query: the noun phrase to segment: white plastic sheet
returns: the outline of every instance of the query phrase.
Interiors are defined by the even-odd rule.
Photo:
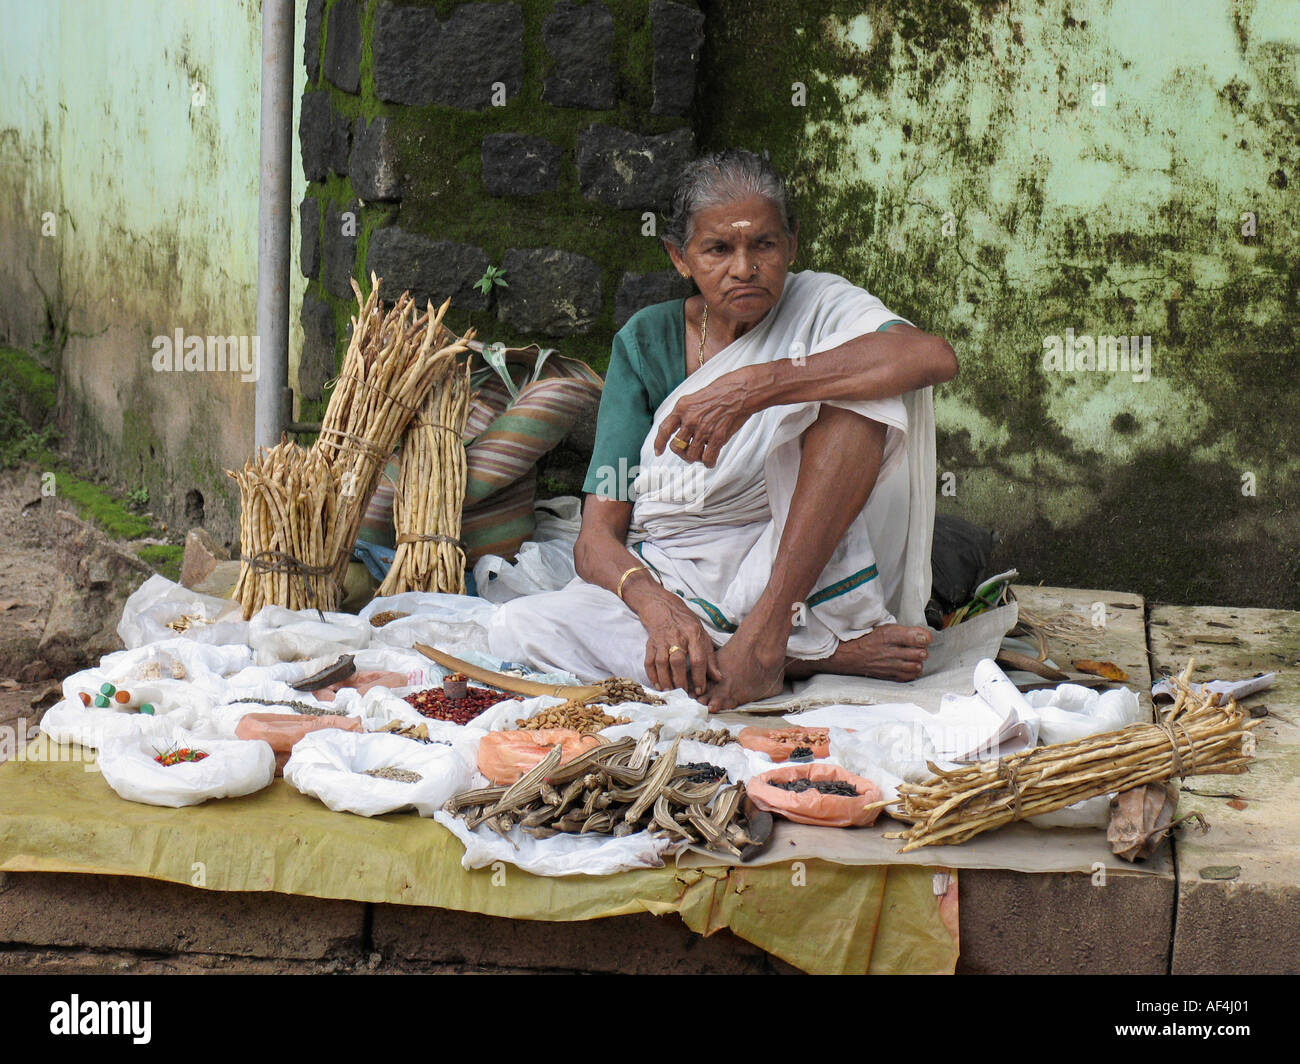
[[[1069,683],[1054,688],[1029,692],[1024,696],[1038,720],[1039,741],[1045,745],[1072,741],[1101,733],[1120,729],[1141,719],[1141,709],[1136,693],[1129,688],[1119,688],[1101,692]]]

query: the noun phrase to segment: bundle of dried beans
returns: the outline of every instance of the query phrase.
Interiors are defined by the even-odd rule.
[[[384,314],[379,303],[380,280],[372,273],[370,297],[363,299],[358,284],[351,282],[359,307],[345,359],[324,417],[320,435],[313,447],[328,462],[340,497],[331,539],[336,579],[341,583],[364,512],[388,457],[426,399],[434,382],[457,367],[457,356],[466,351],[465,339],[457,338],[441,325],[450,300],[434,312],[431,302],[421,316],[408,292],[403,294]]]
[[[957,843],[1010,822],[1060,809],[1097,795],[1124,791],[1153,782],[1199,774],[1235,774],[1245,772],[1254,752],[1253,721],[1232,701],[1221,707],[1218,694],[1195,693],[1188,685],[1192,662],[1174,682],[1179,694],[1158,724],[1138,724],[1071,742],[1036,748],[1004,758],[946,772],[931,764],[937,775],[926,783],[899,785],[901,808],[887,807],[890,815],[913,824],[908,830],[885,836],[907,840],[900,853],[926,846]]]
[[[337,496],[327,463],[317,452],[305,450],[292,443],[285,442],[261,452],[240,471],[227,472],[239,484],[241,500],[241,547],[244,559],[235,593],[246,619],[267,604],[277,604],[293,609],[331,609],[338,605],[339,589],[334,576],[329,531],[334,527]]]
[[[464,594],[465,553],[459,541],[467,472],[465,450],[462,439],[471,399],[468,359],[462,365],[454,355],[438,363],[438,373],[418,414],[403,438],[401,463],[394,503],[394,514],[397,543],[395,557],[378,594],[385,597],[410,590]],[[435,348],[444,345],[448,335],[434,339]]]

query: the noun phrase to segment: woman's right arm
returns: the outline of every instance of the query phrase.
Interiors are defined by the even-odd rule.
[[[662,691],[680,687],[694,695],[703,694],[708,681],[720,679],[713,644],[700,622],[681,598],[662,587],[641,558],[625,546],[632,513],[632,504],[588,494],[584,507],[580,532],[574,548],[575,568],[581,578],[617,594],[621,580],[623,602],[637,614],[647,632],[646,671],[653,685]],[[671,647],[678,647],[682,650],[669,654]]]

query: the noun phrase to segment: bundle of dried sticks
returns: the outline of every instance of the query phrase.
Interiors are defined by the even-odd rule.
[[[1198,774],[1235,774],[1245,772],[1254,752],[1253,722],[1233,701],[1220,706],[1219,695],[1196,692],[1188,684],[1193,661],[1173,683],[1179,694],[1157,724],[1143,723],[1065,743],[1037,748],[947,772],[930,763],[937,776],[922,784],[899,785],[900,806],[886,806],[891,816],[911,823],[907,830],[885,836],[906,840],[901,853],[925,846],[959,843],[1004,824],[1060,809],[1094,796],[1124,791],[1152,782]]]
[[[465,462],[461,437],[469,396],[467,369],[457,358],[468,350],[465,342],[442,324],[450,300],[435,312],[430,302],[422,315],[408,292],[384,312],[380,299],[380,280],[372,273],[368,299],[352,281],[359,308],[346,356],[325,414],[320,435],[309,451],[283,441],[230,475],[240,484],[242,566],[236,594],[247,618],[267,604],[332,611],[340,604],[344,576],[360,524],[383,467],[412,422],[422,430],[412,441],[411,473],[404,464],[400,490],[410,493],[399,511],[410,541],[403,569],[408,588],[463,591],[463,558],[456,546],[465,487]]]
[[[328,462],[340,497],[331,541],[336,580],[341,584],[364,512],[388,458],[426,399],[435,380],[455,363],[457,355],[467,350],[464,339],[456,337],[441,324],[450,301],[445,301],[435,314],[431,302],[424,314],[418,314],[414,300],[406,292],[384,313],[379,302],[380,280],[372,273],[370,297],[363,299],[358,284],[351,282],[359,306],[347,352],[314,447]]]
[[[293,609],[330,609],[337,606],[339,590],[333,577],[334,561],[329,541],[338,499],[330,471],[323,457],[313,450],[305,450],[292,443],[285,442],[261,452],[240,471],[226,471],[239,484],[241,499],[241,543],[244,559],[235,593],[246,619],[267,604],[278,604]]]
[[[461,364],[452,348],[445,349],[452,353],[444,358],[424,404],[403,438],[401,461],[394,502],[394,520],[397,543],[395,557],[378,594],[385,596],[413,590],[464,594],[465,551],[459,540],[467,471],[465,450],[462,439],[470,403],[469,360]]]

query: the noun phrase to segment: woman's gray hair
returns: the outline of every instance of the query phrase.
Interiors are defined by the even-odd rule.
[[[766,152],[760,155],[741,149],[731,149],[703,156],[687,164],[679,175],[671,203],[671,211],[661,238],[678,249],[684,247],[692,235],[695,215],[698,211],[755,196],[766,198],[777,207],[786,235],[793,236],[796,222],[787,185],[771,165]]]

